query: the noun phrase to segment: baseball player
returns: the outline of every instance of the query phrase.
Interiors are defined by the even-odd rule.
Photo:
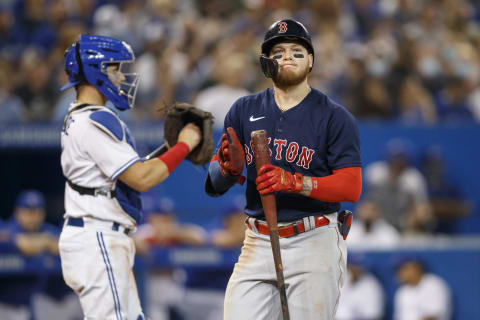
[[[9,237],[9,241],[17,252],[25,256],[37,257],[58,254],[58,248],[57,239],[59,231],[57,227],[45,222],[45,199],[43,194],[37,190],[23,190],[16,198],[14,215],[7,223],[5,227]],[[40,274],[34,274],[3,277],[1,281],[0,292],[0,318],[7,320],[14,319],[23,320],[27,320],[31,318],[32,300],[44,287],[45,275]],[[57,289],[62,290],[61,286]]]
[[[276,277],[268,229],[262,207],[260,195],[275,193],[276,197],[279,236],[289,310],[291,319],[334,319],[346,267],[346,244],[344,240],[348,228],[336,223],[341,201],[357,202],[361,193],[361,164],[359,134],[353,117],[346,109],[328,98],[325,94],[309,86],[307,77],[314,64],[314,50],[308,30],[299,22],[287,19],[275,22],[267,32],[261,47],[262,54],[260,60],[264,74],[273,79],[273,87],[259,93],[243,97],[234,103],[224,120],[224,131],[217,152],[211,162],[205,184],[206,193],[215,197],[223,194],[240,179],[246,162],[247,179],[245,212],[248,216],[246,236],[240,256],[227,286],[224,307],[224,319],[278,319],[282,316],[279,296],[276,287]],[[258,177],[251,146],[251,132],[260,129],[267,131],[271,162],[261,168]]]
[[[190,123],[179,132],[178,143],[161,156],[145,161],[138,156],[134,140],[127,126],[119,118],[115,112],[104,106],[109,99],[119,111],[133,108],[137,88],[138,78],[136,74],[124,73],[124,69],[135,60],[132,48],[127,43],[110,37],[93,35],[81,35],[80,40],[67,49],[65,56],[65,66],[69,81],[61,90],[76,87],[77,98],[71,105],[65,119],[61,137],[62,150],[61,163],[66,180],[65,193],[65,224],[60,236],[59,245],[64,280],[79,296],[85,319],[144,319],[132,271],[135,251],[133,241],[129,236],[141,219],[142,209],[139,193],[147,190],[163,181],[200,141],[200,128]]]

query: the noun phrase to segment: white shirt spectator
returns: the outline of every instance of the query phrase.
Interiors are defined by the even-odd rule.
[[[394,300],[394,320],[422,320],[426,318],[433,318],[437,320],[446,320],[451,318],[451,298],[450,289],[443,279],[435,275],[427,273],[422,278],[420,282],[416,286],[408,285],[401,286],[396,292]]]
[[[206,89],[199,93],[196,99],[195,105],[201,109],[212,113],[214,117],[214,126],[219,129],[223,128],[224,120],[227,113],[235,101],[241,97],[249,94],[249,92],[242,88],[236,88],[221,84],[214,86]]]
[[[379,281],[372,275],[368,273],[364,273],[355,283],[352,282],[352,278],[349,271],[347,273],[345,283],[343,287],[335,319],[338,320],[368,320],[381,319],[384,311],[384,296],[383,289]]]
[[[371,164],[366,168],[365,177],[366,183],[370,196],[380,203],[382,210],[383,217],[390,223],[400,230],[404,230],[407,227],[408,215],[417,212],[422,215],[428,215],[429,202],[427,186],[425,178],[420,171],[415,168],[410,166],[406,168],[397,176],[393,178],[391,169],[387,161],[379,161]]]
[[[403,171],[398,179],[398,183],[401,190],[409,194],[418,202],[424,202],[428,200],[427,189],[427,185],[424,177],[420,171],[413,167],[409,167]],[[366,178],[368,185],[375,186],[386,184],[389,178],[390,172],[387,162],[381,161],[370,164],[366,169]]]
[[[369,231],[366,226],[362,221],[355,221],[354,218],[347,240],[348,248],[358,248],[381,249],[392,248],[398,245],[401,240],[401,237],[398,231],[384,219],[379,219],[371,224]]]

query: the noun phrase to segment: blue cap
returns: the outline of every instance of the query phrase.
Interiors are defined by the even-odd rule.
[[[408,253],[401,253],[394,257],[393,260],[393,265],[395,270],[397,270],[407,263],[415,263],[422,267],[425,271],[427,268],[427,264],[424,259],[421,253],[419,252],[412,252]]]
[[[369,269],[369,263],[368,258],[364,252],[355,251],[351,251],[349,252],[348,253],[347,260],[347,264],[350,266],[355,266]]]
[[[413,155],[413,147],[412,142],[408,140],[403,138],[393,138],[386,143],[385,149],[386,155],[389,160],[393,160],[399,157],[404,157],[410,161]]]
[[[40,191],[36,190],[23,190],[17,197],[15,206],[18,208],[36,209],[38,208],[43,209],[45,206],[45,200],[44,196]]]

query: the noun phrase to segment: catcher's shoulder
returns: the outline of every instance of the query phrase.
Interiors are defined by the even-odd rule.
[[[124,133],[124,128],[121,121],[115,113],[103,109],[96,111],[92,112],[89,116],[90,123],[101,130],[106,133],[116,141],[122,141],[124,137],[125,131]]]

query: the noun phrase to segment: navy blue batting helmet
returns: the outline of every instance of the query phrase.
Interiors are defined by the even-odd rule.
[[[261,47],[262,53],[268,56],[273,46],[281,42],[292,41],[301,43],[307,50],[311,54],[314,56],[314,51],[310,34],[303,24],[297,21],[289,19],[283,19],[285,20],[280,20],[272,24],[269,29],[265,35],[264,40]]]
[[[120,110],[125,110],[133,107],[137,89],[138,81],[138,74],[126,72],[124,68],[135,60],[135,58],[132,48],[125,42],[108,36],[90,35],[83,34],[78,42],[76,42],[65,51],[65,70],[68,75],[69,83],[61,88],[62,91],[79,84],[84,81],[92,85],[97,89]],[[108,65],[118,65],[118,71],[123,75],[112,82],[107,71]]]

